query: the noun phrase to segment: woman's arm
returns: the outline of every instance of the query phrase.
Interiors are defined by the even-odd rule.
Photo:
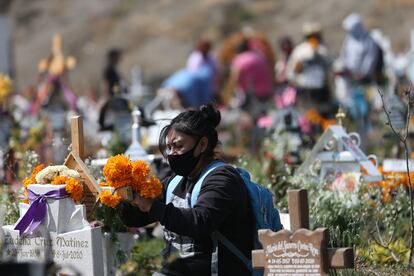
[[[178,234],[200,239],[208,237],[210,233],[219,228],[223,223],[234,211],[237,206],[243,202],[243,189],[240,188],[244,185],[236,170],[222,167],[215,170],[206,177],[201,187],[200,193],[194,208],[176,208],[172,203],[166,204],[159,201],[154,201],[149,212],[149,217],[157,219],[167,229]]]
[[[148,213],[143,213],[145,212],[140,211],[140,209],[128,203],[125,203],[122,207],[120,215],[120,217],[123,223],[128,227],[140,227],[145,226],[152,223],[156,221],[157,220],[149,218]]]

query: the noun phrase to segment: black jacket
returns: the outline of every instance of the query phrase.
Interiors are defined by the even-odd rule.
[[[196,254],[191,257],[179,258],[165,266],[161,272],[167,275],[184,275],[211,276],[211,264],[212,242],[210,235],[213,231],[218,230],[226,237],[242,252],[250,259],[253,246],[253,226],[248,193],[238,172],[232,166],[224,166],[215,169],[206,176],[202,184],[198,198],[194,208],[177,208],[171,203],[165,205],[165,200],[155,200],[149,213],[145,215],[136,208],[130,206],[123,211],[123,221],[129,226],[142,226],[157,220],[168,230],[184,237],[189,237],[193,239]],[[251,275],[244,264],[225,247],[219,243],[218,250],[218,258],[219,276],[236,275]],[[191,192],[198,179],[183,178],[172,194],[184,199],[186,194]],[[167,184],[164,190],[165,195]]]

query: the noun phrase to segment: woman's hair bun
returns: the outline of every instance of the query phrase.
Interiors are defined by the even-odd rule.
[[[217,110],[213,105],[214,104],[209,104],[205,105],[202,105],[199,110],[202,115],[208,122],[210,124],[215,128],[217,127],[220,122],[221,118],[220,111]]]

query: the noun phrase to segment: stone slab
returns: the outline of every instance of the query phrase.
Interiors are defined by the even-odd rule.
[[[83,275],[99,276],[104,275],[104,271],[101,227],[94,228],[86,227],[82,230],[74,231],[62,234],[57,234],[52,232],[44,236],[32,236],[20,237],[18,231],[14,230],[12,225],[2,226],[4,233],[5,241],[2,253],[3,261],[24,262],[30,261],[37,262],[42,262],[53,259],[56,263],[62,267],[60,273],[67,275],[75,275],[75,270]]]

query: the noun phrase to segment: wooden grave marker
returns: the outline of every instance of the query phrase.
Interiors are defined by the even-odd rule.
[[[287,230],[283,230],[276,232],[269,230],[259,230],[259,239],[264,249],[252,250],[252,262],[253,268],[264,268],[264,275],[270,276],[285,275],[298,275],[309,276],[328,275],[328,268],[354,268],[354,251],[352,247],[342,248],[327,248],[329,240],[329,232],[327,228],[319,228],[314,231],[308,230],[309,226],[309,211],[307,193],[303,188],[299,190],[288,190],[288,198],[289,212],[292,231]]]
[[[64,164],[69,168],[76,170],[80,173],[82,181],[85,183],[82,201],[85,204],[88,215],[93,208],[93,207],[102,189],[99,185],[94,177],[90,174],[89,170],[86,165],[83,161],[84,157],[84,147],[83,124],[82,117],[78,115],[71,118],[71,132],[72,150],[65,159]]]

